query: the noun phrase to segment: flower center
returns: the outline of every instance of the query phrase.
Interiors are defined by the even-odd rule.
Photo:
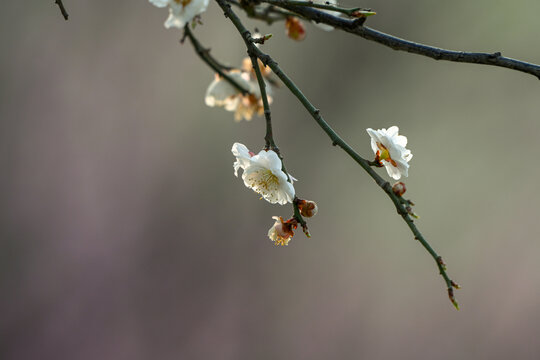
[[[259,194],[269,196],[270,198],[274,198],[279,188],[279,180],[277,176],[272,173],[270,169],[260,169],[249,174],[246,179],[250,187]]]
[[[192,0],[174,0],[177,4],[181,4],[184,7],[188,5]]]
[[[379,158],[380,160],[384,160],[391,163],[394,167],[397,167],[397,165],[395,161],[391,158],[389,151],[382,143],[377,142],[377,146],[380,150]]]

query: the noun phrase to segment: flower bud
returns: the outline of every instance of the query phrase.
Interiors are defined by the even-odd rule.
[[[404,183],[402,182],[397,182],[392,186],[392,190],[396,196],[402,196],[406,191],[406,187]]]
[[[287,36],[292,39],[297,41],[301,41],[305,38],[306,34],[304,26],[300,20],[298,18],[290,16],[291,17],[287,17],[285,24]]]
[[[300,214],[304,217],[312,217],[316,215],[318,211],[318,207],[316,203],[313,201],[300,199],[297,203],[300,211]]]

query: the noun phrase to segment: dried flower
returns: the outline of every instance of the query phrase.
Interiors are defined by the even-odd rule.
[[[268,233],[268,237],[273,241],[275,245],[287,246],[290,241],[294,235],[293,229],[296,229],[297,225],[297,221],[294,219],[292,219],[285,221],[284,222],[282,217],[275,216],[271,217],[276,220],[273,226],[269,229]]]

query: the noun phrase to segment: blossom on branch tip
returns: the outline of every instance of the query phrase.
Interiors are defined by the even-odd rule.
[[[169,8],[169,16],[163,25],[167,28],[175,27],[181,29],[187,24],[196,16],[204,12],[208,6],[209,0],[149,0],[154,6],[161,8],[168,6]]]
[[[262,150],[257,154],[250,152],[246,146],[239,143],[234,143],[231,150],[236,159],[235,163],[233,164],[235,176],[238,176],[238,169],[243,169],[242,177],[245,186],[260,194],[264,199],[273,204],[277,203],[283,205],[287,203],[292,203],[295,195],[295,191],[292,183],[295,179],[291,176],[286,174],[282,169],[282,162],[278,155],[272,150]]]
[[[408,175],[409,162],[413,156],[410,150],[406,149],[407,141],[406,137],[398,134],[399,129],[397,126],[393,126],[388,129],[384,129],[374,130],[368,127],[367,131],[371,138],[371,146],[373,151],[376,155],[376,160],[382,163],[385,167],[389,176],[398,181],[403,176],[407,177]]]
[[[272,217],[275,221],[274,225],[269,229],[268,233],[268,237],[273,241],[275,245],[287,246],[290,241],[294,235],[293,229],[297,229],[297,222],[294,218],[283,222],[283,218],[280,216],[274,216]]]

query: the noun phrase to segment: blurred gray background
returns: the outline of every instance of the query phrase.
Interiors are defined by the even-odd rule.
[[[292,209],[262,202],[233,175],[231,145],[237,140],[256,150],[263,146],[264,120],[235,123],[230,112],[205,106],[203,96],[214,75],[197,57],[189,44],[179,45],[180,31],[163,28],[167,12],[144,1],[130,2],[64,0],[71,19],[65,23],[53,0],[36,2],[5,1],[0,14],[0,240],[0,359],[393,359],[540,359],[540,280],[539,179],[540,83],[535,77],[502,68],[442,62],[392,50],[342,32],[325,32],[307,24],[308,38],[299,44],[285,37],[282,22],[272,26],[247,20],[245,24],[275,35],[264,47],[299,85],[340,134],[365,157],[372,156],[366,129],[398,125],[413,150],[407,196],[415,201],[419,228],[448,264],[450,275],[464,287],[456,293],[462,309],[459,313],[451,305],[432,259],[415,240],[385,195],[359,167],[331,143],[286,88],[276,91],[272,108],[276,137],[290,171],[299,180],[295,188],[300,196],[318,201],[319,214],[309,222],[313,237],[307,240],[300,231],[288,247],[275,247],[266,236],[274,215],[289,216]],[[379,13],[367,21],[368,26],[412,40],[456,50],[500,52],[507,56],[540,64],[538,1],[375,1],[343,4],[370,7]],[[195,33],[221,61],[237,66],[245,55],[244,44],[213,1]]]

